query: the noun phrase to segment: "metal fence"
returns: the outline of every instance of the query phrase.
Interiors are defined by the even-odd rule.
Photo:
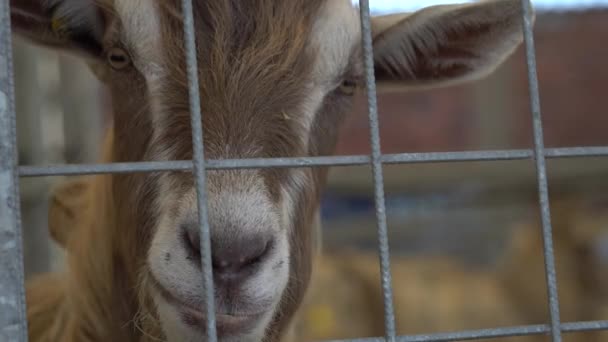
[[[553,342],[561,342],[563,332],[574,332],[598,330],[608,330],[608,321],[560,322],[559,306],[548,196],[547,174],[545,162],[547,158],[608,156],[608,147],[581,147],[550,149],[544,147],[531,17],[531,5],[528,0],[522,0],[525,46],[534,137],[534,149],[454,152],[381,154],[372,49],[369,0],[361,0],[360,5],[370,131],[372,155],[296,158],[204,160],[195,39],[191,0],[183,0],[185,33],[189,79],[189,91],[194,153],[194,160],[185,161],[37,166],[18,166],[17,159],[9,0],[0,0],[0,341],[27,341],[27,328],[22,251],[22,239],[18,189],[19,177],[35,177],[57,175],[146,172],[180,170],[191,171],[195,174],[201,235],[201,256],[206,303],[208,342],[216,341],[215,317],[209,231],[206,207],[206,170],[280,167],[285,168],[358,165],[371,164],[374,182],[379,254],[384,304],[385,337],[358,339],[349,341],[436,341],[469,340],[514,336],[550,334]],[[530,159],[535,161],[542,223],[546,283],[548,291],[549,324],[521,326],[425,335],[396,336],[385,206],[382,164],[476,161],[517,160]]]

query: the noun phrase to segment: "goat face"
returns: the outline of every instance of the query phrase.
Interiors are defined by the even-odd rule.
[[[348,0],[237,1],[216,0],[193,2],[206,157],[211,159],[315,156],[332,154],[341,114],[347,111],[362,77],[359,13]],[[114,109],[112,161],[192,159],[191,131],[181,9],[177,0],[29,0],[11,2],[12,23],[17,32],[41,44],[80,53],[111,91]],[[218,331],[222,341],[246,341],[273,340],[284,330],[302,298],[309,280],[315,233],[313,227],[326,170],[321,169],[240,170],[208,172],[207,201],[211,234]],[[120,232],[131,242],[123,253],[137,258],[123,262],[142,265],[144,291],[152,297],[164,333],[170,341],[200,340],[204,332],[203,300],[196,199],[192,174],[171,172],[158,175],[118,176],[114,191],[116,207],[131,225]],[[500,0],[460,6],[438,6],[410,14],[400,14],[374,18],[372,22],[377,81],[395,82],[405,87],[434,87],[479,78],[496,68],[521,42],[521,13],[519,0]]]

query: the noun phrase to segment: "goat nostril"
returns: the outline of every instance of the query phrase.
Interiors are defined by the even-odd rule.
[[[267,241],[259,251],[258,253],[254,253],[255,256],[249,260],[245,259],[247,258],[242,258],[240,263],[245,266],[248,265],[252,265],[261,262],[263,258],[267,255],[272,247],[272,239],[271,241]]]
[[[230,267],[230,263],[227,261],[222,260],[218,261],[214,258],[213,257],[212,264],[214,269],[218,270],[222,270],[226,269]]]
[[[213,250],[213,264],[214,270],[219,277],[232,277],[242,275],[254,269],[256,265],[262,263],[273,247],[272,240],[268,240],[264,238],[256,238],[250,239],[244,239],[243,241],[233,242],[226,246],[220,246],[214,243]]]
[[[188,252],[192,258],[196,258],[196,260],[200,260],[201,253],[200,252],[200,235],[196,229],[190,229],[184,226],[182,229],[183,238],[185,246]]]

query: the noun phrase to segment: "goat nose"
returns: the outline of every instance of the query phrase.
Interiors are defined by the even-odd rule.
[[[268,234],[258,233],[252,235],[244,233],[242,237],[237,235],[228,237],[212,236],[211,246],[212,256],[212,262],[215,280],[222,282],[234,281],[248,277],[255,272],[269,254],[273,247],[273,240]],[[199,261],[201,256],[200,251],[200,234],[197,225],[185,227],[185,247],[189,253],[194,262],[200,265]]]

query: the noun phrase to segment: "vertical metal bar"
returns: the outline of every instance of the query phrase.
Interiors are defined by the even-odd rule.
[[[16,120],[15,116],[12,59],[12,41],[11,37],[9,0],[0,0],[0,341],[27,341],[27,328],[22,247],[18,185],[16,135]]]
[[[370,133],[370,140],[372,151],[372,169],[374,182],[376,211],[379,245],[379,252],[381,272],[381,283],[383,291],[384,303],[385,327],[385,336],[387,341],[394,342],[396,333],[395,330],[395,321],[393,305],[392,280],[390,268],[390,259],[387,229],[385,206],[385,201],[383,177],[383,168],[381,158],[380,138],[377,105],[376,86],[375,81],[371,26],[371,18],[368,0],[360,0],[360,11],[362,30],[362,38],[366,79]]]
[[[217,341],[214,296],[210,236],[207,211],[206,194],[206,175],[204,153],[202,121],[199,88],[197,57],[193,15],[192,0],[182,0],[183,20],[184,28],[189,89],[190,109],[192,129],[193,151],[193,170],[196,181],[196,188],[198,203],[198,215],[201,236],[200,241],[201,259],[203,279],[203,287],[205,295],[207,326],[207,342],[213,342]]]
[[[523,14],[523,28],[525,44],[526,59],[528,71],[528,80],[534,137],[534,146],[541,216],[544,251],[545,272],[547,285],[550,316],[551,335],[553,342],[561,342],[561,333],[558,295],[551,224],[548,191],[546,167],[546,161],[544,151],[544,144],[537,74],[534,41],[532,29],[532,9],[529,0],[522,0]]]

